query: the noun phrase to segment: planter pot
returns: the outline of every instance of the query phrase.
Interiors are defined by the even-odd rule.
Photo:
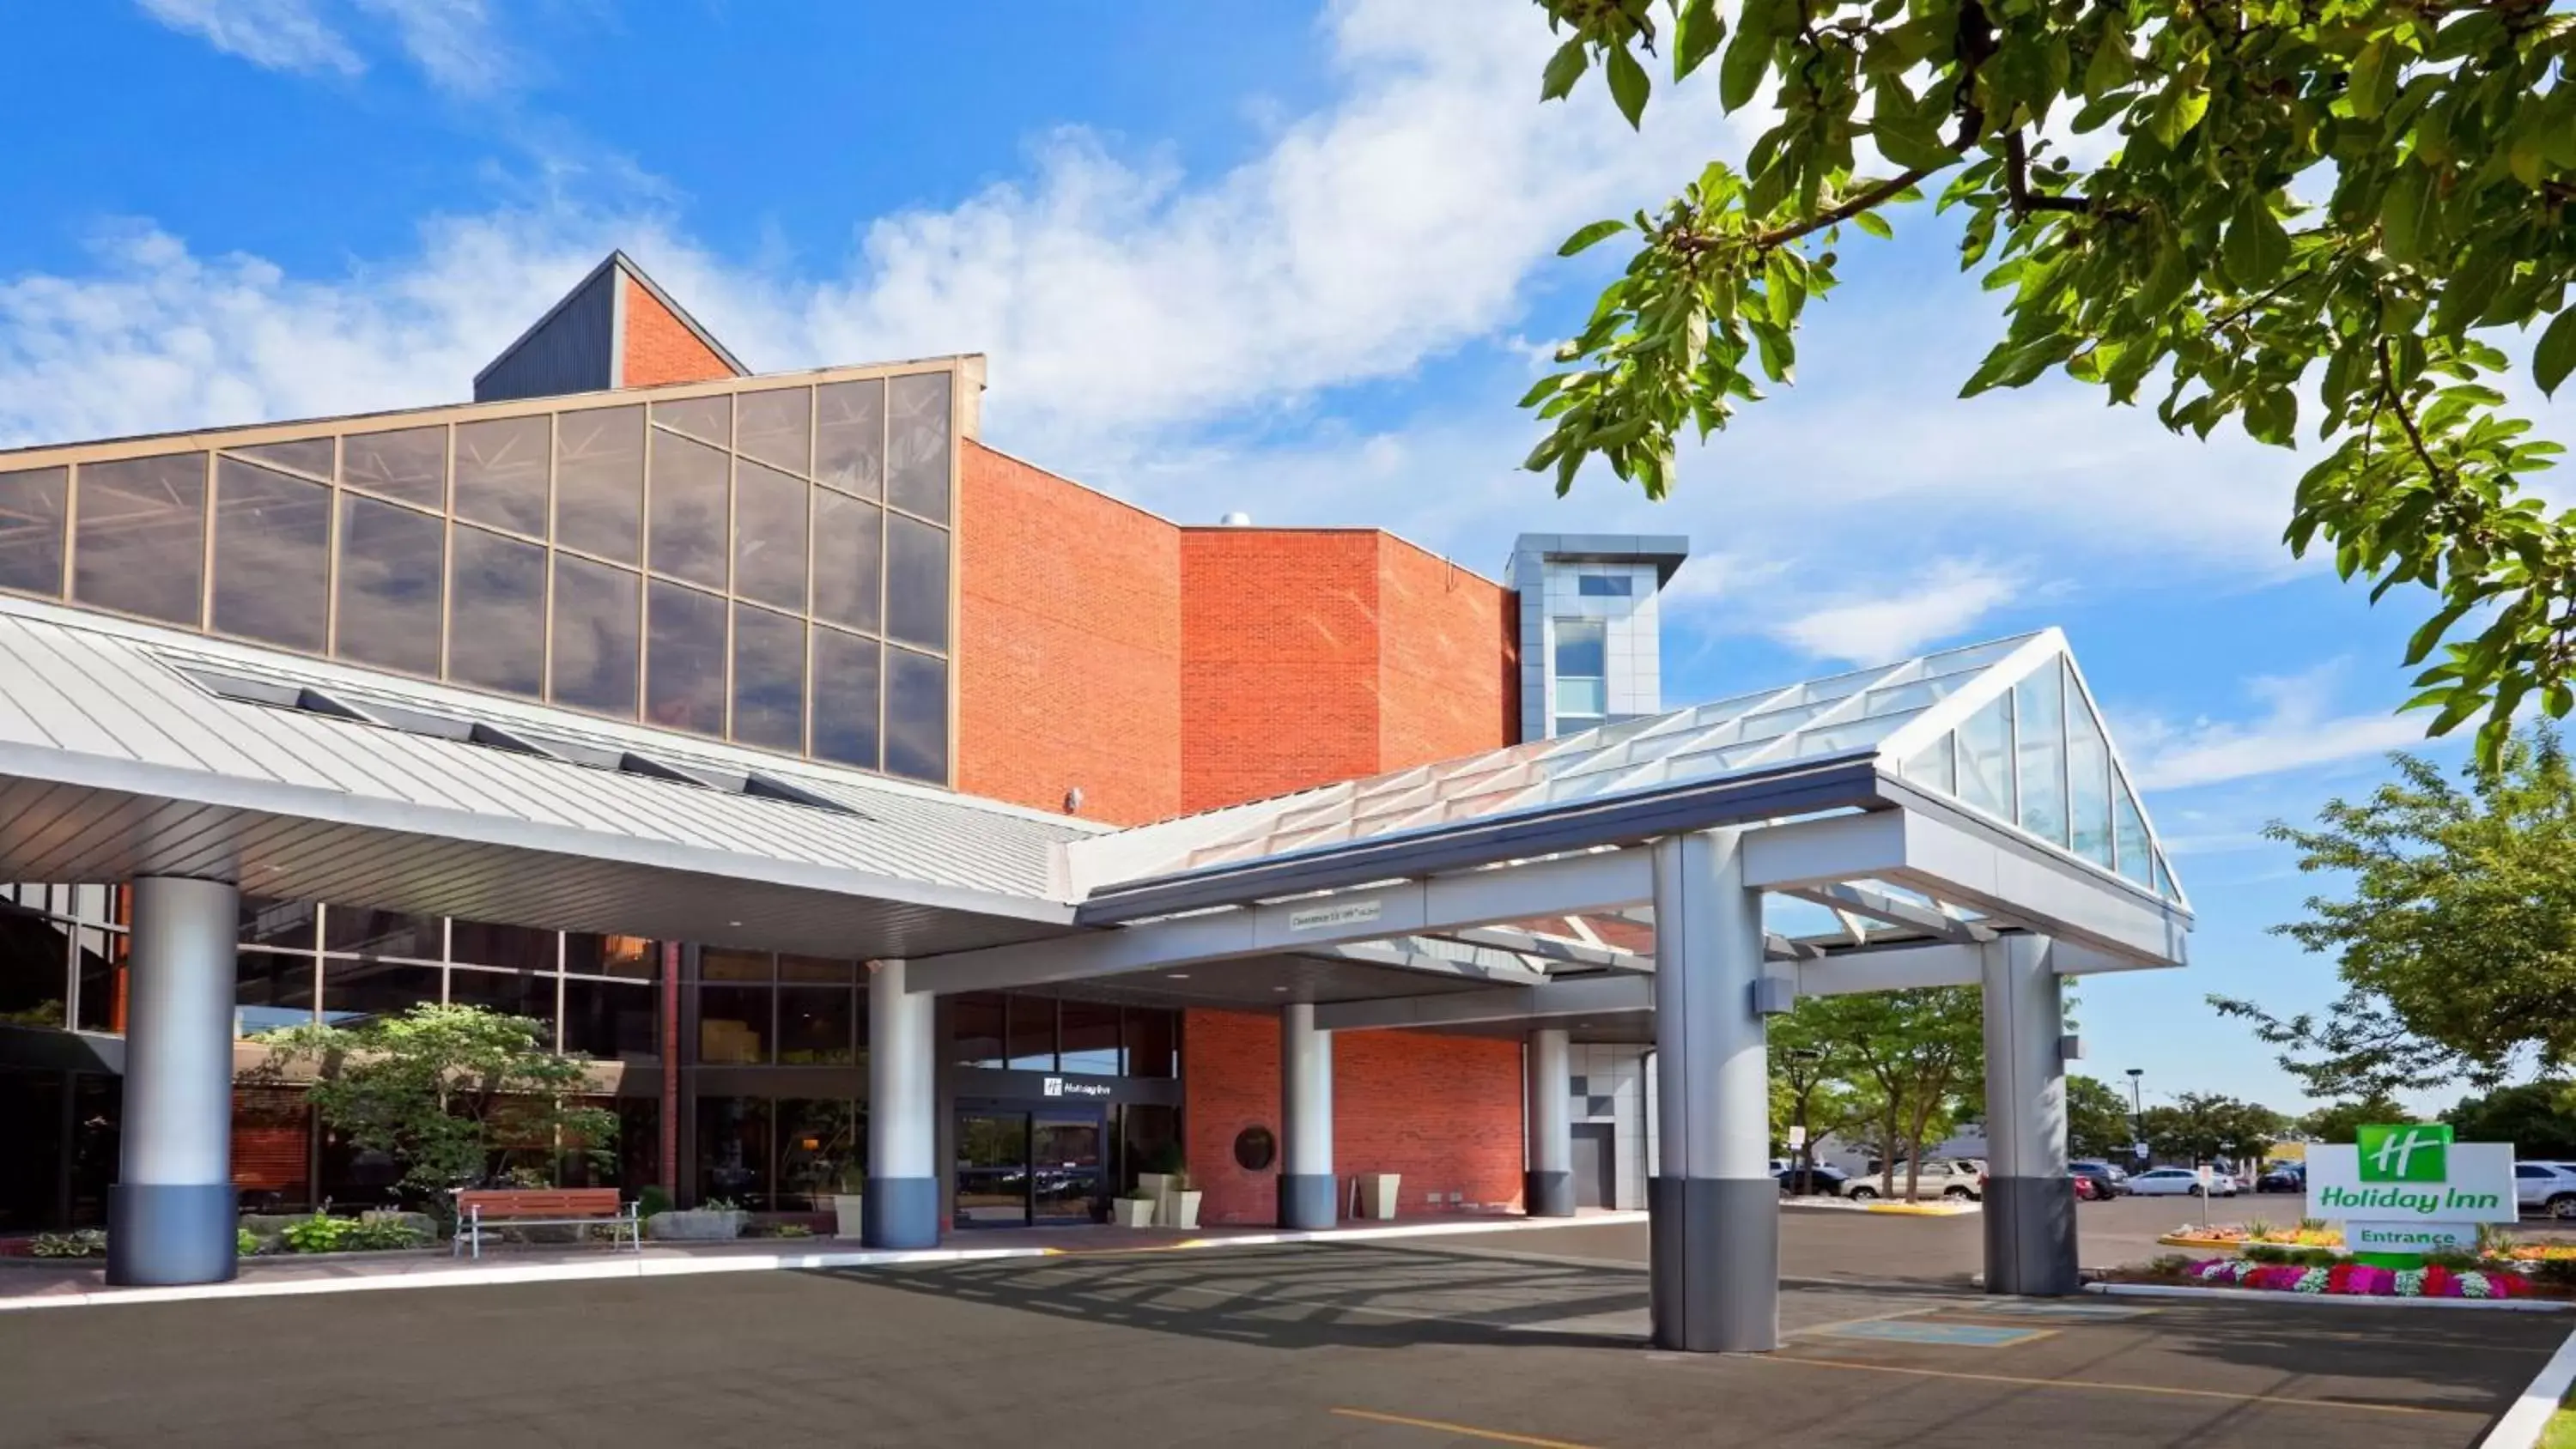
[[[1157,1204],[1158,1215],[1162,1211],[1161,1207],[1169,1193],[1172,1176],[1167,1174],[1143,1173],[1138,1176],[1137,1194]]]
[[[1200,1191],[1183,1191],[1173,1190],[1166,1193],[1159,1220],[1163,1226],[1186,1230],[1197,1230],[1201,1202],[1203,1195]]]
[[[1396,1217],[1401,1174],[1384,1174],[1361,1174],[1358,1178],[1360,1189],[1360,1214],[1362,1218],[1386,1220]]]
[[[863,1194],[832,1194],[830,1199],[835,1219],[834,1238],[855,1240],[863,1237]]]
[[[1157,1214],[1158,1204],[1152,1197],[1116,1198],[1112,1204],[1113,1219],[1116,1225],[1127,1228],[1148,1228],[1154,1225]]]
[[[740,1236],[750,1217],[747,1211],[688,1210],[664,1212],[646,1220],[647,1235],[658,1240],[689,1241],[713,1241],[734,1239]]]

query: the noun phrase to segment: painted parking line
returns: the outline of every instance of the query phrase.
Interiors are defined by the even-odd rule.
[[[1334,1416],[1358,1420],[1419,1429],[1493,1442],[1527,1446],[1531,1449],[1595,1449],[1591,1446],[1568,1441],[1481,1428],[1448,1421],[1415,1417],[1347,1407],[1336,1407],[1330,1411]]]
[[[1818,1331],[1814,1336],[1965,1347],[1991,1348],[2019,1344],[2050,1336],[2052,1330],[1962,1323],[1928,1322],[1917,1319],[1889,1319],[1832,1325]]]
[[[2179,1387],[1959,1371],[1859,1362],[1781,1353],[1747,1356],[1746,1361],[1771,1364],[2038,1388],[2213,1400],[2252,1405],[2414,1416],[2489,1418],[2489,1411],[2304,1398]]]
[[[2094,1322],[2122,1321],[2149,1316],[2159,1309],[2081,1302],[1998,1298],[1991,1302],[1982,1302],[1957,1310],[1977,1316]]]

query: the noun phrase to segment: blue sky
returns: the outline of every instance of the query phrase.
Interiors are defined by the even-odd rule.
[[[1321,8],[1239,4],[895,6],[693,0],[623,7],[596,0],[100,0],[23,21],[0,116],[26,143],[0,152],[0,445],[441,402],[612,245],[628,248],[757,370],[974,350],[990,354],[989,441],[1189,522],[1244,508],[1264,523],[1380,524],[1492,574],[1520,530],[1688,532],[1698,554],[1670,596],[1664,672],[1669,705],[2053,622],[2069,631],[2201,916],[2194,970],[2088,981],[2081,999],[2096,1074],[2146,1067],[2149,1094],[2207,1088],[2299,1105],[2263,1047],[2200,1005],[2213,989],[2303,1008],[2332,998],[2332,967],[2269,935],[2309,888],[2260,828],[2376,782],[2384,750],[2411,742],[2395,659],[2421,606],[2402,593],[2378,610],[2277,545],[2300,458],[2231,439],[2190,443],[2068,384],[1960,403],[1952,395],[1996,329],[1995,302],[1958,278],[1938,219],[1903,216],[1894,244],[1846,243],[1845,286],[1810,315],[1799,383],[1684,460],[1675,500],[1651,506],[1603,476],[1563,500],[1515,465],[1535,434],[1511,405],[1613,260],[1555,261],[1554,245],[1580,222],[1636,208],[1749,133],[1700,93],[1658,98],[1643,135],[1630,135],[1592,83],[1568,106],[1535,102],[1545,31],[1527,7],[1355,0]],[[2576,435],[2563,402],[2541,426]]]

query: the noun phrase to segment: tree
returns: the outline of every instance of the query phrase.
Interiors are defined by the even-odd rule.
[[[2136,1137],[2128,1099],[2106,1083],[2088,1076],[2070,1074],[2064,1079],[2070,1151],[2079,1158],[2126,1158]]]
[[[2466,1098],[2441,1115],[2461,1141],[2512,1143],[2521,1157],[2545,1160],[2576,1158],[2576,1089],[2562,1079],[2503,1088],[2481,1096]]]
[[[2375,1095],[2336,1103],[2310,1111],[2295,1122],[2295,1131],[2310,1140],[2329,1143],[2349,1143],[2357,1140],[2357,1130],[2361,1125],[2414,1122],[2415,1114],[2393,1099],[2384,1095]]]
[[[1630,233],[1636,252],[1524,403],[1552,425],[1526,462],[1566,491],[1588,458],[1661,499],[1672,484],[1675,437],[1689,427],[1703,439],[1795,366],[1793,335],[1809,300],[1834,286],[1846,229],[1885,239],[1891,212],[1938,187],[1940,209],[1963,211],[1962,267],[2010,294],[2007,329],[1961,391],[2022,386],[2055,369],[2127,405],[2152,388],[2163,425],[2203,437],[2230,420],[2263,443],[2292,447],[2304,402],[2327,452],[2300,482],[2286,538],[2294,552],[2331,547],[2341,575],[2424,587],[2436,598],[2406,657],[2419,664],[2466,618],[2480,629],[2420,678],[2436,735],[2484,710],[2479,750],[2492,758],[2526,692],[2562,716],[2576,697],[2576,514],[2546,515],[2519,487],[2560,449],[2504,410],[2502,328],[2539,326],[2531,372],[2545,393],[2576,369],[2576,225],[2575,17],[2549,0],[2219,0],[1743,0],[1730,27],[1713,0],[1537,0],[1563,42],[1543,72],[1542,98],[1565,97],[1596,62],[1620,111],[1637,124],[1654,84],[1639,56],[1667,55],[1676,85],[1716,56],[1718,100],[1729,111],[1773,103],[1779,118],[1739,157],[1712,161],[1662,207],[1577,230],[1564,255]]]
[[[2237,1166],[2260,1163],[2289,1125],[2288,1120],[2274,1110],[2219,1094],[2184,1093],[2173,1104],[2150,1107],[2141,1115],[2145,1139],[2156,1156],[2194,1162],[2224,1159]]]
[[[2213,996],[2219,1011],[2249,1020],[2262,1040],[2284,1048],[2282,1063],[2320,1096],[2368,1096],[2431,1087],[2459,1078],[2493,1088],[2530,1056],[2552,1077],[2576,1064],[2576,778],[2554,732],[2544,728],[2510,740],[2498,761],[2466,766],[2464,790],[2423,758],[2392,755],[2398,777],[2358,804],[2330,800],[2315,831],[2273,824],[2267,833],[2298,846],[2302,872],[2332,872],[2350,883],[2349,897],[2309,897],[2306,920],[2274,928],[2311,951],[2336,953],[2345,993],[2326,1016],[2275,1017],[2248,1001]]]
[[[316,1023],[262,1036],[271,1053],[262,1070],[273,1078],[311,1071],[310,1099],[322,1118],[360,1149],[388,1153],[404,1167],[401,1184],[436,1206],[448,1190],[502,1181],[516,1160],[548,1172],[562,1151],[579,1151],[605,1170],[615,1168],[616,1114],[581,1100],[594,1089],[583,1062],[550,1051],[546,1024],[469,1006],[427,1004],[350,1027]]]
[[[1848,1055],[1856,1078],[1867,1085],[1879,1106],[1882,1192],[1894,1196],[1894,1167],[1900,1148],[1907,1165],[1906,1197],[1917,1195],[1921,1150],[1936,1125],[1943,1126],[1956,1091],[1983,1080],[1983,1025],[1980,993],[1973,987],[1940,987],[1817,998],[1800,1006],[1811,1010],[1810,1029]]]
[[[1846,1045],[1831,1032],[1822,1007],[1827,998],[1806,998],[1791,1013],[1773,1020],[1769,1033],[1774,1140],[1785,1140],[1789,1127],[1804,1129],[1804,1140],[1796,1151],[1801,1173],[1813,1174],[1817,1137],[1823,1129],[1817,1119],[1820,1095],[1830,1093],[1848,1065]]]

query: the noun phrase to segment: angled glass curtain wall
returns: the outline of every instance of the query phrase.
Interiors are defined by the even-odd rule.
[[[377,419],[314,423],[308,437],[166,454],[0,467],[0,587],[170,625],[939,784],[950,781],[954,441],[951,374],[944,370],[784,385],[752,379],[733,391],[700,396],[594,395],[548,412],[460,408],[429,424]]]

